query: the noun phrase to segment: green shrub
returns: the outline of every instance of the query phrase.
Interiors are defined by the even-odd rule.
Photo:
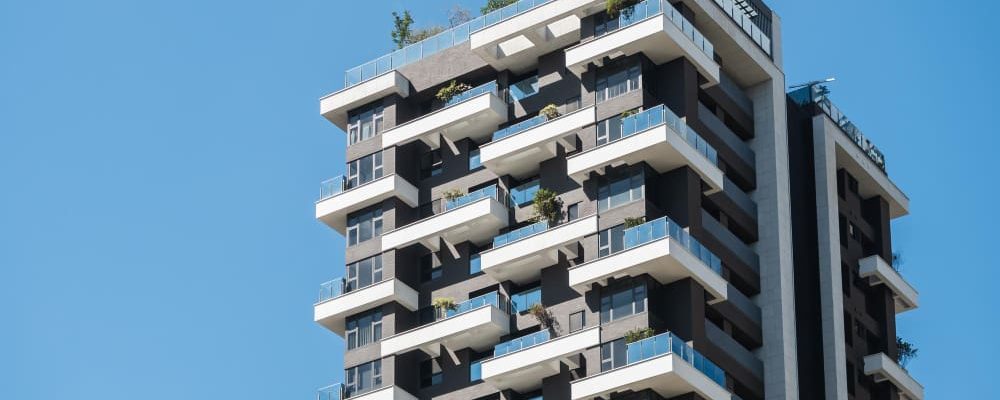
[[[459,94],[473,88],[469,85],[464,83],[459,83],[454,80],[452,80],[449,84],[441,88],[437,93],[435,97],[439,100],[443,102],[447,102]]]

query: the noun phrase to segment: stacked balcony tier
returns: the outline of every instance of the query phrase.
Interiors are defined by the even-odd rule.
[[[345,234],[347,215],[382,202],[395,196],[411,207],[416,207],[418,203],[418,192],[416,187],[398,175],[392,174],[352,188],[347,188],[345,177],[339,177],[323,182],[320,199],[316,204],[316,218],[320,220],[341,234]]]
[[[576,148],[575,132],[582,128],[595,123],[595,108],[590,106],[550,120],[542,115],[494,132],[491,142],[482,146],[480,150],[480,162],[499,176],[510,175],[519,178],[529,177],[539,170],[541,162],[557,156],[557,143],[566,148]]]
[[[512,389],[523,393],[541,386],[542,379],[559,373],[561,363],[565,363],[572,368],[579,367],[578,356],[585,350],[600,344],[600,327],[592,327],[563,336],[555,337],[547,330],[521,337],[496,345],[494,349],[494,357],[482,363],[482,379],[499,390]]]
[[[495,82],[490,82],[459,94],[445,103],[444,107],[416,119],[397,126],[382,133],[382,147],[387,148],[421,140],[433,148],[439,148],[441,136],[451,141],[468,138],[478,142],[488,137],[499,125],[507,120],[507,103],[502,97]]]
[[[578,242],[585,237],[597,233],[598,225],[598,217],[595,215],[550,227],[548,222],[544,221],[495,237],[492,249],[480,254],[481,270],[500,282],[509,280],[522,285],[540,279],[541,269],[557,263],[560,251],[567,254],[568,258],[575,258],[578,253]]]
[[[383,339],[381,345],[381,353],[383,357],[419,349],[434,357],[440,356],[442,346],[452,350],[471,348],[478,351],[486,350],[510,331],[509,300],[495,291],[458,304],[454,307],[444,310],[435,310],[434,320],[421,326]]]
[[[493,237],[497,232],[508,224],[507,194],[496,186],[490,186],[452,200],[445,201],[442,206],[442,212],[383,234],[381,241],[383,250],[402,248],[419,243],[434,251],[438,251],[442,240],[454,244],[468,241],[478,244],[483,244]]]

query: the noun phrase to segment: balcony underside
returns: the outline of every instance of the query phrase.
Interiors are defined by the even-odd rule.
[[[477,351],[484,351],[497,342],[499,338],[509,333],[510,316],[497,308],[490,306],[485,306],[462,314],[438,321],[392,336],[383,339],[381,346],[381,353],[382,357],[401,354],[414,350],[421,350],[433,357],[441,356],[441,345],[452,351],[471,348]]]
[[[551,228],[543,232],[511,243],[504,246],[481,253],[481,270],[500,282],[509,280],[519,284],[529,283],[538,279],[541,274],[541,269],[557,263],[560,251],[566,253],[569,259],[577,256],[578,241],[584,237],[597,232],[598,224],[598,217],[594,215]]]
[[[321,201],[316,204],[316,218],[320,220],[341,234],[345,234],[347,215],[371,206],[381,203],[389,198],[396,197],[411,207],[416,207],[418,203],[418,193],[417,188],[398,175],[392,174],[330,197]]]
[[[403,75],[396,71],[390,71],[363,83],[343,89],[324,97],[320,101],[321,114],[327,119],[345,132],[347,132],[348,112],[359,107],[393,94],[403,97],[409,96],[410,83]]]
[[[560,370],[560,364],[565,363],[572,368],[579,368],[579,354],[587,349],[600,344],[600,327],[593,327],[564,336],[552,339],[544,343],[515,352],[488,360],[482,363],[482,379],[499,390],[511,389],[523,393],[541,387],[543,378],[558,374]]]
[[[501,124],[507,120],[507,103],[498,96],[492,93],[484,93],[452,106],[438,110],[383,132],[382,137],[382,148],[387,148],[421,140],[431,147],[436,148],[440,147],[440,137],[443,136],[451,141],[468,138],[478,142],[488,137]]]
[[[689,364],[674,354],[665,355],[575,381],[571,385],[571,400],[589,400],[594,398],[609,399],[613,393],[650,389],[667,399],[690,393],[695,393],[708,400],[730,400],[730,393]]]
[[[683,166],[690,166],[708,186],[705,194],[711,194],[719,191],[723,188],[724,182],[722,170],[701,154],[672,129],[662,125],[601,146],[567,158],[567,172],[574,181],[581,183],[589,178],[590,173],[603,173],[606,167],[612,167],[622,165],[633,165],[644,162],[661,174]]]
[[[924,396],[924,388],[901,367],[889,357],[883,353],[879,353],[864,357],[864,374],[872,377],[877,382],[889,381],[899,390],[901,398],[911,400],[923,400]]]
[[[438,251],[442,240],[448,243],[456,244],[468,241],[478,245],[486,243],[508,224],[508,208],[492,198],[484,198],[463,206],[424,219],[420,221],[383,234],[382,239],[382,250],[402,248],[419,243],[433,251]]]
[[[417,310],[418,292],[397,279],[389,279],[364,288],[358,289],[326,301],[314,305],[314,321],[322,325],[343,338],[345,330],[345,319],[350,316],[391,302],[396,302],[412,311]]]
[[[694,64],[699,72],[707,81],[703,86],[708,87],[718,84],[720,80],[720,67],[713,59],[699,48],[672,22],[663,13],[646,20],[620,29],[616,31],[567,49],[565,55],[567,68],[578,76],[587,71],[589,63],[601,67],[607,57],[611,59],[642,53],[654,63],[660,65],[684,56]]]
[[[561,144],[566,149],[576,149],[575,133],[580,129],[595,123],[595,108],[591,106],[573,112],[524,131],[482,146],[480,150],[481,163],[499,176],[509,175],[519,178],[525,178],[537,173],[542,162],[557,156],[557,144]]]
[[[666,284],[687,278],[691,278],[700,284],[713,299],[708,304],[713,304],[727,299],[728,287],[727,281],[673,239],[667,238],[654,241],[573,267],[569,271],[569,285],[579,293],[583,294],[590,290],[593,284],[607,285],[609,279],[648,274],[662,284]]]

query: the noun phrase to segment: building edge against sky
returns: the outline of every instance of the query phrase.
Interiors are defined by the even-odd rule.
[[[320,399],[668,399],[923,399],[923,387],[901,367],[894,315],[918,307],[917,292],[894,267],[889,221],[908,214],[909,200],[887,175],[886,158],[831,101],[825,88],[813,84],[786,95],[779,18],[760,0],[647,0],[611,16],[602,0],[522,0],[345,72],[345,87],[320,99],[321,114],[348,135],[346,175],[323,182],[315,217],[346,237],[344,277],[322,285],[314,319],[346,341],[343,381],[319,390]]]

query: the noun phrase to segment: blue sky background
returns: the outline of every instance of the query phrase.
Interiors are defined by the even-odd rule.
[[[456,1],[256,1],[4,0],[0,2],[0,322],[0,398],[9,400],[312,399],[315,388],[340,381],[342,341],[310,320],[319,284],[343,273],[342,238],[312,218],[321,180],[343,172],[344,135],[318,115],[318,97],[342,86],[343,71],[389,51],[390,11],[411,8],[418,23],[445,23],[445,13]],[[789,84],[834,75],[833,99],[885,152],[891,177],[912,199],[912,214],[894,223],[895,246],[905,255],[904,275],[920,289],[922,308],[899,317],[899,332],[921,349],[909,369],[926,386],[929,398],[993,398],[998,391],[994,360],[998,355],[997,269],[990,252],[996,239],[997,160],[996,97],[1000,5],[986,1],[770,0],[784,21],[785,67]],[[457,2],[477,10],[481,0]]]

